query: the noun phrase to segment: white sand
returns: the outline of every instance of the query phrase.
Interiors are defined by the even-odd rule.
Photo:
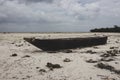
[[[120,34],[118,33],[9,33],[10,34],[6,33],[7,34],[0,33],[0,80],[120,80],[120,75],[105,69],[101,69],[94,66],[100,62],[111,65],[112,66],[116,68],[114,69],[120,70],[120,54],[117,54],[117,56],[111,57],[115,60],[113,61],[107,62],[103,61],[99,61],[102,57],[99,56],[105,53],[110,50],[110,47],[117,47],[117,50],[120,50]],[[84,36],[88,37],[91,36],[95,36],[95,34],[98,36],[101,35],[105,35],[109,37],[108,39],[108,43],[106,45],[102,45],[96,46],[98,48],[90,47],[79,49],[72,49],[72,53],[59,52],[55,53],[48,53],[37,48],[23,40],[24,37],[31,37],[50,38],[69,37],[79,37]],[[54,64],[60,64],[62,67],[63,68],[55,69],[53,71],[49,70],[50,69],[46,67],[47,62],[50,62]],[[90,59],[96,60],[99,62],[95,63],[89,63],[85,61]],[[89,50],[91,50],[97,52],[93,54],[87,53],[85,52]],[[66,58],[68,58],[72,61],[70,62],[64,62],[62,61]],[[41,72],[38,70],[43,69],[47,71],[45,72]],[[17,56],[10,56],[13,54],[17,54]],[[31,57],[24,57],[25,55],[29,55]],[[39,67],[38,69],[36,68]]]

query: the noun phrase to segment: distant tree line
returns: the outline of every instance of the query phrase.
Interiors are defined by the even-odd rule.
[[[116,25],[113,26],[115,27],[109,28],[98,28],[100,29],[96,28],[89,31],[91,32],[120,32],[120,27]]]

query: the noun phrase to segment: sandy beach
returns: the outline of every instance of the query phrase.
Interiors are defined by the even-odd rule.
[[[0,80],[120,80],[120,34],[118,33],[0,33]],[[49,53],[38,48],[37,48],[24,40],[22,39],[25,37],[38,37],[42,39],[45,38],[55,38],[74,37],[81,37],[98,36],[102,36],[100,35],[108,36],[107,44],[90,47],[83,48],[71,49],[68,51],[51,52]],[[50,63],[59,65],[61,67],[56,68],[52,68],[52,69],[47,66],[47,63]]]

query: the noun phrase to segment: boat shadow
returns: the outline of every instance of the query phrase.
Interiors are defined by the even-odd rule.
[[[73,50],[69,49],[65,49],[63,50],[51,51],[38,50],[35,50],[31,52],[33,53],[42,53],[40,52],[49,53],[73,53]]]

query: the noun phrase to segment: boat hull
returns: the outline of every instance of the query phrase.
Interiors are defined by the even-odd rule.
[[[30,43],[39,48],[45,51],[56,51],[66,49],[71,49],[78,48],[87,47],[99,45],[102,45],[107,43],[107,37],[90,37],[86,38],[68,38],[54,39],[41,39],[29,38],[25,38],[23,39]]]

